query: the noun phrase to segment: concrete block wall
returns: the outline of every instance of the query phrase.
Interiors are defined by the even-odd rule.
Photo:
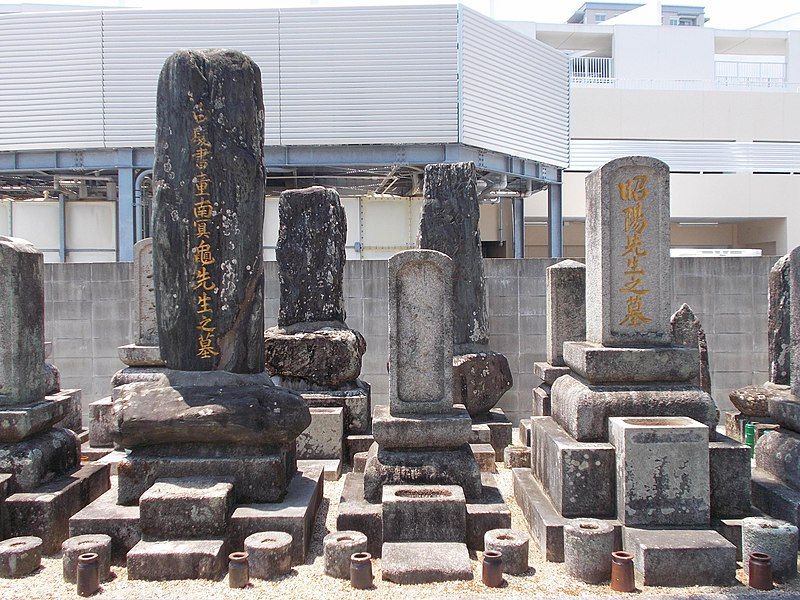
[[[124,365],[118,360],[116,348],[133,340],[132,306],[133,286],[131,263],[45,264],[46,338],[54,342],[52,361],[61,371],[63,387],[81,387],[84,391],[84,405],[109,394],[111,375]],[[767,379],[766,329],[767,317],[767,275],[776,257],[733,257],[725,258],[673,258],[673,309],[687,301],[701,320],[708,337],[714,397],[721,410],[730,409],[728,391],[744,385],[762,383]],[[531,390],[540,383],[533,373],[533,363],[545,359],[545,270],[555,259],[485,259],[485,269],[491,348],[507,355],[514,378],[514,387],[502,398],[500,405],[514,420],[531,415]],[[385,367],[388,355],[387,261],[352,261],[345,264],[344,291],[349,326],[362,332],[368,344],[361,377],[372,385],[375,403],[388,403],[388,375]],[[265,318],[267,327],[276,325],[279,303],[277,263],[265,262]]]

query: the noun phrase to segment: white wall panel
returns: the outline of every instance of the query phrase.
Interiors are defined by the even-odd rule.
[[[101,53],[101,11],[82,12],[0,14],[0,151],[7,150],[103,148],[103,135]]]
[[[177,11],[108,10],[103,13],[104,68],[106,127],[106,143],[107,147],[130,146],[153,146],[155,131],[155,102],[158,78],[164,60],[176,50],[184,48],[230,48],[240,50],[249,55],[261,67],[264,95],[267,144],[280,144],[278,94],[278,10],[209,10]]]
[[[374,7],[303,10],[280,10],[280,62],[281,140],[284,145],[320,144],[413,143],[457,141],[457,11],[455,6],[423,7]]]
[[[469,9],[461,8],[462,45],[461,140],[466,144],[565,167],[569,161],[569,75],[567,58],[563,53],[513,30]]]

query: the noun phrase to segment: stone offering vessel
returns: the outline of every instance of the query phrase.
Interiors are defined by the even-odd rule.
[[[453,375],[452,382],[454,403],[465,406],[475,425],[489,428],[491,441],[498,461],[503,460],[503,449],[511,443],[511,424],[501,409],[493,409],[503,395],[513,386],[513,380],[507,358],[503,355],[489,350],[489,335],[479,222],[479,208],[475,164],[471,163],[427,164],[424,176],[424,198],[421,216],[418,245],[422,249],[436,250],[449,256],[453,261],[452,305],[453,315]],[[480,442],[479,426],[470,440],[474,444]]]
[[[369,385],[359,379],[366,342],[359,332],[347,327],[343,291],[347,225],[345,213],[336,190],[315,185],[309,188],[283,191],[279,203],[280,226],[276,252],[280,285],[280,306],[277,326],[267,329],[265,336],[266,369],[276,384],[300,393],[311,408],[312,425],[297,439],[297,457],[303,459],[324,459],[333,462],[332,475],[338,476],[345,458],[368,448],[371,443],[371,402]]]
[[[226,570],[228,552],[240,550],[247,535],[273,527],[291,540],[290,557],[295,564],[305,559],[307,522],[314,519],[322,474],[321,465],[298,472],[295,455],[295,439],[311,422],[308,406],[298,393],[275,386],[264,369],[262,231],[265,199],[263,157],[264,111],[259,67],[248,56],[233,50],[181,50],[166,59],[158,85],[154,178],[152,261],[157,340],[164,365],[127,369],[114,378],[111,433],[116,446],[128,450],[118,465],[118,485],[70,520],[72,534],[105,533],[111,537],[115,558],[126,555],[129,579],[220,578]],[[288,518],[276,508],[288,493],[305,509]],[[154,342],[152,335],[140,331],[139,342]]]

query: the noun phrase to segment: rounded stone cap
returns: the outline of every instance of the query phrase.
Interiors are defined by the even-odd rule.
[[[62,543],[62,564],[64,580],[71,583],[76,583],[76,574],[77,566],[81,556],[90,553],[95,554],[98,558],[100,581],[106,581],[111,579],[111,537],[104,534],[87,534],[69,538]]]
[[[564,527],[564,533],[579,537],[584,537],[605,536],[613,534],[614,529],[612,525],[606,522],[593,519],[572,519]]]
[[[485,548],[500,546],[519,546],[528,544],[528,537],[525,533],[510,529],[494,529],[486,532],[484,536],[484,544]]]
[[[788,522],[776,519],[760,517],[748,517],[742,520],[742,530],[756,530],[762,535],[786,536],[797,535],[798,529],[796,526]]]
[[[323,540],[323,547],[331,545],[336,545],[343,548],[347,548],[367,543],[367,536],[361,532],[357,531],[346,530],[344,531],[338,531],[327,534]]]
[[[41,538],[30,536],[22,536],[0,541],[0,577],[7,578],[23,577],[35,571],[41,565],[41,553],[43,542]]]
[[[95,548],[99,547],[110,546],[112,540],[110,536],[103,534],[86,534],[69,538],[62,543],[62,552],[77,552],[80,554],[92,552],[96,552]]]
[[[33,536],[22,536],[7,539],[0,542],[0,555],[11,555],[25,552],[40,549],[43,543],[41,538]]]
[[[288,547],[292,544],[292,536],[284,532],[270,531],[254,533],[247,537],[244,542],[244,546],[247,551],[270,550],[276,550]]]
[[[323,540],[324,568],[325,574],[335,578],[348,579],[350,575],[350,565],[355,555],[367,552],[368,546],[368,539],[366,535],[358,531],[345,530],[330,533],[325,536]]]

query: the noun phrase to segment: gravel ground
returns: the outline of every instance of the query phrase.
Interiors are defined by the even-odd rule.
[[[103,585],[98,598],[128,600],[195,599],[224,599],[301,598],[305,600],[343,598],[385,598],[412,597],[416,600],[426,598],[476,598],[500,595],[504,598],[607,598],[628,596],[613,592],[606,586],[594,586],[575,581],[566,575],[562,565],[545,561],[532,543],[529,563],[534,566],[527,574],[520,576],[506,576],[506,584],[500,589],[488,589],[480,583],[480,564],[473,552],[473,581],[402,586],[380,580],[380,560],[373,561],[376,589],[364,591],[351,590],[348,581],[332,579],[323,574],[322,539],[327,533],[334,531],[339,497],[342,487],[340,482],[325,482],[325,496],[318,514],[314,535],[306,563],[296,567],[286,577],[271,581],[253,580],[249,588],[242,590],[230,590],[226,579],[219,582],[195,581],[163,582],[128,581],[124,568],[114,567],[115,579]],[[33,575],[17,580],[0,580],[0,600],[20,600],[77,597],[75,587],[62,581],[60,557],[43,558],[43,567]],[[800,598],[800,578],[772,592],[754,592],[743,585],[744,577],[741,568],[737,574],[739,581],[736,586],[725,588],[705,587],[683,588],[648,588],[646,593],[638,593],[635,598],[690,598],[694,599],[757,598]],[[526,532],[525,521],[513,498],[510,471],[498,464],[500,488],[512,511],[512,527]]]

